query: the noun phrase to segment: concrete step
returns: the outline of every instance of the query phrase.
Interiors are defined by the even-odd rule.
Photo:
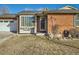
[[[42,36],[46,34],[44,33],[36,33],[36,35],[41,35]]]

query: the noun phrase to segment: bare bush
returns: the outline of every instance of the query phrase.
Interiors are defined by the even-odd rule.
[[[62,35],[59,31],[59,26],[58,25],[54,25],[52,28],[52,33],[49,33],[49,37],[53,39],[59,39],[57,40],[62,39]]]
[[[9,8],[6,6],[2,6],[0,9],[0,14],[4,15],[5,14],[9,14]]]
[[[72,27],[72,30],[71,28],[69,32],[72,38],[79,38],[79,31],[75,28],[74,30]]]
[[[54,25],[52,28],[52,32],[54,35],[59,33],[58,28],[59,30],[59,26],[58,25]]]

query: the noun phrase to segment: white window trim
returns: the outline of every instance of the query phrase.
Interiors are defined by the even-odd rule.
[[[75,24],[76,21],[79,21],[79,20],[76,19],[79,14],[78,14],[74,16],[74,24],[75,27],[79,27],[79,26]]]

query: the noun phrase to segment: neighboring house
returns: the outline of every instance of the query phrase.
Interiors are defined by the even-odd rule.
[[[69,30],[75,27],[79,27],[79,10],[75,8],[68,6],[64,6],[66,7],[61,8],[58,10],[46,10],[38,12],[30,11],[22,11],[18,13],[15,15],[10,14],[8,15],[1,15],[0,18],[0,31],[8,31],[20,33],[51,33],[53,31],[53,27],[54,25],[58,25],[59,29],[58,30],[62,33],[65,29]]]

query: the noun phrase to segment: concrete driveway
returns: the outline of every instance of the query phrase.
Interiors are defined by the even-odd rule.
[[[0,31],[0,40],[1,40],[13,35],[15,33],[9,32],[4,32]]]

